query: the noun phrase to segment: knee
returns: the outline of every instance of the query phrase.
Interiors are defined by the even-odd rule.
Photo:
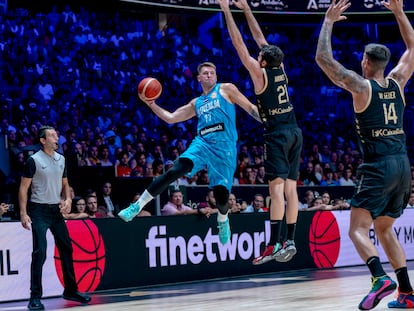
[[[176,179],[186,174],[192,170],[194,166],[194,164],[190,159],[184,158],[180,158],[167,172],[166,174],[168,177]]]

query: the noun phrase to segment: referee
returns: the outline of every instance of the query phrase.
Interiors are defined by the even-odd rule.
[[[41,149],[30,157],[27,161],[21,181],[19,192],[20,213],[22,226],[28,230],[32,229],[33,245],[31,268],[30,298],[28,306],[28,310],[43,310],[44,306],[40,300],[42,296],[42,270],[46,257],[47,242],[46,237],[47,230],[50,229],[61,257],[64,285],[63,299],[86,303],[90,301],[90,296],[78,292],[74,271],[71,242],[62,213],[69,213],[71,209],[70,189],[67,177],[67,173],[64,156],[55,151],[58,147],[58,135],[54,128],[49,126],[44,126],[39,129],[38,137]],[[29,187],[31,191],[30,200],[28,200]],[[61,201],[61,193],[65,199]]]

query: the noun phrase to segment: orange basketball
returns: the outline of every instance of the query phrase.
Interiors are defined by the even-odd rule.
[[[157,79],[149,77],[147,77],[140,81],[138,85],[138,94],[141,99],[146,100],[155,100],[155,99],[159,98],[162,92],[162,86],[161,84]]]

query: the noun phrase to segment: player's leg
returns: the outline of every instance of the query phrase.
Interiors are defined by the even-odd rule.
[[[299,177],[300,164],[303,141],[302,131],[299,128],[294,131],[286,135],[291,135],[289,138],[292,143],[292,145],[288,152],[289,172],[285,182],[286,211],[287,236],[286,240],[283,244],[286,253],[283,258],[287,261],[291,260],[297,252],[295,242],[295,237],[297,218],[298,218],[299,202],[297,190],[297,181]]]
[[[183,157],[180,157],[168,171],[164,174],[154,179],[154,180],[144,192],[141,196],[137,202],[131,204],[128,208],[122,210],[117,214],[120,218],[127,222],[132,220],[154,197],[161,193],[175,180],[191,171],[195,165],[191,159]]]
[[[396,284],[386,273],[383,268],[377,250],[369,238],[369,231],[373,221],[370,212],[365,209],[352,207],[351,212],[349,235],[358,253],[362,259],[367,265],[372,275],[372,287],[370,291],[362,300],[359,305],[359,310],[369,310],[375,307],[379,303],[381,299],[390,294],[395,290]]]
[[[299,203],[297,189],[297,184],[296,180],[286,179],[285,184],[286,208],[286,214],[287,234],[286,241],[282,244],[286,252],[282,258],[278,258],[285,260],[282,262],[290,261],[297,252],[295,242],[295,238],[296,226],[298,215],[298,209]]]
[[[411,173],[410,164],[406,158],[402,159],[397,158],[394,163],[395,167],[389,168],[393,171],[401,170],[401,177],[397,186],[398,190],[394,192],[390,199],[387,211],[387,216],[380,216],[374,221],[374,225],[381,244],[395,272],[398,282],[398,294],[395,300],[388,303],[388,308],[414,308],[414,301],[413,288],[410,281],[407,269],[406,258],[404,251],[394,231],[393,226],[396,219],[401,216],[403,209],[407,204],[411,191]]]
[[[397,277],[399,285],[399,298],[389,304],[389,307],[396,308],[404,308],[408,306],[414,309],[414,302],[413,289],[410,283],[407,269],[406,258],[404,251],[394,231],[393,226],[395,219],[387,216],[380,216],[374,222],[375,231],[391,265],[392,265]]]
[[[285,184],[283,178],[277,178],[269,182],[269,191],[271,199],[270,212],[270,223],[271,229],[270,238],[269,242],[264,250],[261,255],[253,260],[254,265],[262,264],[275,259],[279,261],[285,261],[284,258],[285,252],[283,248],[281,236],[283,219],[285,210],[284,201],[284,186]]]
[[[276,259],[276,255],[281,260],[284,253],[281,236],[283,220],[285,212],[285,201],[284,194],[285,180],[289,173],[288,151],[289,147],[285,142],[289,140],[282,140],[278,138],[286,135],[286,130],[282,130],[275,133],[268,134],[264,136],[265,142],[265,163],[264,163],[266,174],[269,180],[269,193],[271,198],[270,213],[270,224],[271,230],[270,235],[270,239],[264,250],[259,257],[254,258],[253,263],[255,265],[266,263],[273,259]]]
[[[229,204],[228,206],[229,190],[225,186],[221,185],[213,186],[213,191],[216,202],[217,210],[218,208],[218,214],[217,219],[219,231],[219,239],[222,244],[226,244],[230,239],[231,233],[228,216]]]

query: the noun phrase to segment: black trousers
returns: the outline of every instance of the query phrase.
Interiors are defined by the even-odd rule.
[[[59,251],[61,260],[63,277],[65,290],[71,293],[77,291],[77,287],[74,270],[72,253],[73,251],[67,228],[58,204],[48,204],[30,203],[28,212],[32,222],[33,253],[32,253],[30,295],[31,298],[41,298],[43,293],[42,282],[42,270],[46,259],[47,241],[46,236],[48,228],[54,236],[56,246]]]

